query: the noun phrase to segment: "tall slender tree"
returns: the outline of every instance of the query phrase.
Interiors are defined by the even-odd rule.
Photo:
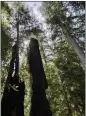
[[[43,9],[42,11],[44,12],[47,24],[49,24],[51,27],[51,31],[52,31],[54,35],[52,39],[55,39],[56,37],[63,38],[63,33],[66,40],[67,38],[67,40],[72,46],[76,53],[80,59],[81,62],[83,66],[83,70],[85,67],[85,55],[83,49],[81,49],[85,46],[81,43],[85,43],[84,42],[84,38],[85,38],[84,34],[85,30],[84,27],[85,13],[84,8],[82,4],[82,2],[77,2],[74,4],[71,2],[47,2],[47,4],[43,3]],[[82,6],[82,7],[77,8],[77,5]],[[83,38],[83,42],[81,40],[81,38]],[[68,6],[69,4],[69,8]],[[75,12],[75,16],[74,14]],[[84,5],[84,2],[83,3]]]

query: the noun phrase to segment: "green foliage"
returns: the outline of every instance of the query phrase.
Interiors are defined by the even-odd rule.
[[[6,2],[2,1],[1,2],[1,9],[5,11],[10,15],[11,15],[11,10]]]
[[[11,14],[11,10],[6,2],[1,2],[1,7],[2,5],[1,10],[1,17],[2,15],[1,24],[1,62],[2,60],[1,64],[2,68],[1,69],[2,75],[1,82],[2,92],[3,94],[4,85],[5,87],[5,82],[7,77],[8,71],[9,63],[11,56],[11,51],[10,53],[11,49],[11,42],[12,42],[9,31],[8,26],[9,24],[7,18],[9,17],[10,19]]]
[[[29,116],[27,115],[30,114],[31,98],[32,91],[31,88],[31,80],[32,82],[31,76],[29,72],[29,68],[27,64],[26,58],[25,58],[22,63],[20,74],[21,81],[24,81],[25,83],[25,92],[24,105],[24,112],[25,116]]]
[[[11,40],[9,36],[9,34],[8,36],[6,32],[3,28],[2,26],[1,31],[1,44],[2,42],[1,49],[1,58],[2,60],[6,60],[8,56],[9,59],[9,55],[8,55],[10,51],[11,47]],[[7,57],[6,58],[6,56],[7,56]]]
[[[69,96],[69,100],[71,104],[72,113],[73,112],[75,111],[81,113],[84,115],[84,110],[85,90],[84,92],[85,88],[85,84],[84,79],[85,81],[85,75],[81,65],[80,66],[80,62],[76,54],[72,49],[67,42],[63,41],[60,45],[60,47],[56,62],[57,63],[55,63],[58,69],[59,69],[59,73],[62,81],[64,84],[65,89],[66,89]],[[72,103],[74,106],[74,108],[72,108]]]
[[[58,71],[54,64],[52,63],[51,65],[49,62],[46,73],[49,87],[48,88],[47,92],[46,90],[48,100],[50,104],[52,113],[53,113],[53,116],[60,116],[62,114],[63,115],[67,115],[67,108],[65,99],[63,90],[61,82]],[[64,112],[63,114],[61,113]]]

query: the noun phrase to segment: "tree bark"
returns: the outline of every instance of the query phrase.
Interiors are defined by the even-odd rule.
[[[28,57],[30,69],[30,73],[32,74],[32,78],[33,82],[32,83],[32,91],[33,91],[31,99],[31,107],[30,116],[52,116],[51,109],[50,111],[49,103],[47,99],[45,89],[49,88],[48,87],[45,73],[44,71],[42,62],[40,53],[39,48],[38,41],[33,38],[32,37],[30,44],[29,57]]]
[[[75,39],[73,38],[72,37],[68,31],[68,30],[65,25],[60,23],[60,25],[64,34],[66,39],[68,40],[69,44],[71,44],[74,50],[78,56],[83,66],[84,71],[85,69],[85,55],[81,48],[79,46]]]

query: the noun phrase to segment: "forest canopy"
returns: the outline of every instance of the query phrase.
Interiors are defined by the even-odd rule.
[[[83,1],[68,1],[36,2],[6,2],[2,1],[1,4],[1,59],[1,93],[3,97],[3,95],[4,89],[8,75],[12,53],[12,49],[16,42],[18,45],[19,53],[18,51],[19,59],[19,76],[21,81],[25,83],[24,107],[24,116],[30,116],[31,100],[32,90],[31,85],[32,87],[32,76],[30,72],[30,69],[28,59],[29,43],[33,37],[38,40],[39,48],[43,64],[43,66],[48,84],[48,88],[46,90],[46,94],[50,107],[53,116],[85,116],[85,2]]]

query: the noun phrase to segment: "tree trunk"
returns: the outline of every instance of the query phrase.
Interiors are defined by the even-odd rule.
[[[9,70],[8,75],[5,86],[2,99],[1,104],[1,116],[15,116],[13,115],[17,116],[21,115],[19,116],[24,116],[24,103],[23,105],[24,99],[24,91],[25,87],[24,82],[19,82],[19,77],[16,73],[16,66],[19,66],[15,63],[18,63],[16,58],[17,53],[16,52],[17,48],[16,50],[16,43],[13,47],[12,52],[12,61],[11,59]],[[14,87],[13,86],[15,85],[19,87],[17,89]],[[13,73],[13,72],[15,72],[14,76]],[[15,64],[15,68],[14,70],[14,66]]]
[[[32,88],[32,92],[33,90],[31,101],[31,107],[30,116],[52,116],[52,115],[49,105],[48,101],[46,97],[45,89],[49,88],[48,87],[45,73],[44,72],[43,66],[40,53],[39,48],[38,41],[32,38],[30,44],[29,58],[28,56],[29,61],[30,71],[32,75],[32,81],[33,79]]]
[[[60,23],[60,25],[64,34],[66,39],[68,40],[69,44],[71,44],[74,50],[78,56],[83,66],[84,71],[85,69],[85,55],[81,49],[78,44],[75,40],[74,37],[73,39],[69,32],[65,25],[64,25]]]
[[[17,28],[17,40],[16,44],[12,47],[12,58],[10,64],[8,75],[5,86],[3,95],[1,103],[1,116],[24,116],[24,96],[25,92],[24,94],[25,87],[24,82],[19,81],[19,17],[18,15],[17,26],[16,24]],[[13,88],[14,84],[16,86],[18,86],[17,90],[14,86]],[[14,71],[14,76],[13,74]]]

